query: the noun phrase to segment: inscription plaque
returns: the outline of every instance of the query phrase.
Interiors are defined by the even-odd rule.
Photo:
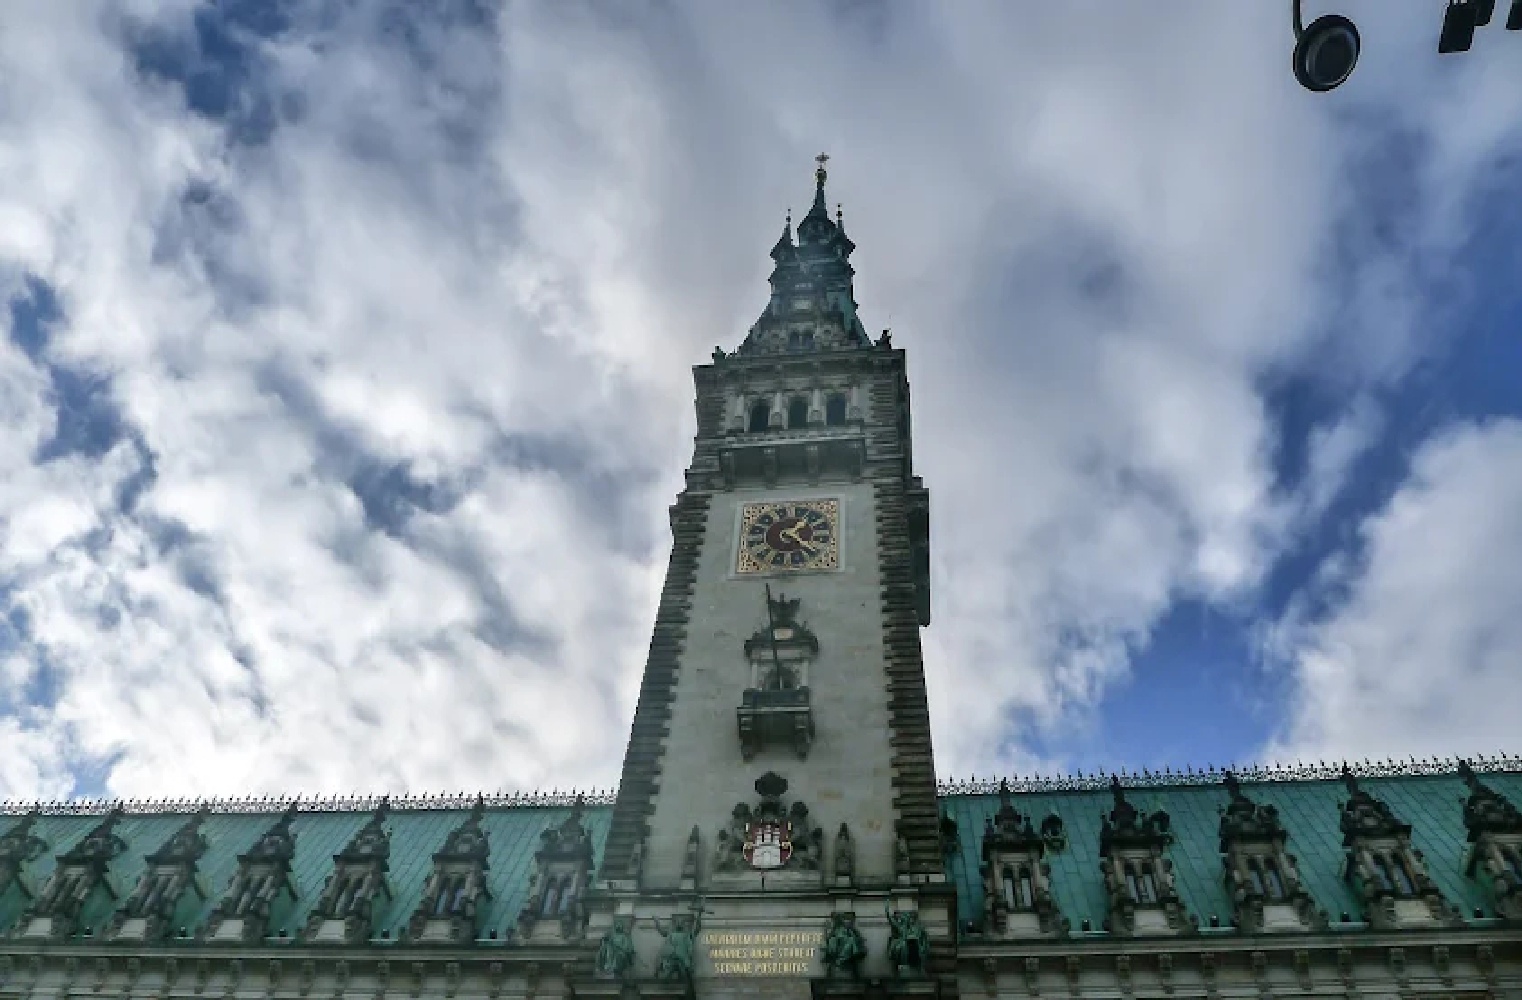
[[[703,932],[703,942],[713,976],[786,976],[805,977],[817,974],[817,957],[821,936],[819,932],[780,930],[715,930]]]

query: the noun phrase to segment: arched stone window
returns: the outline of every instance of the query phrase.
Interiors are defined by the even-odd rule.
[[[1017,898],[1015,881],[1013,873],[1009,866],[1005,866],[1002,871],[1002,885],[1006,904],[1010,909],[1018,908],[1019,904]]]
[[[543,893],[540,916],[546,918],[554,916],[558,911],[558,907],[560,892],[560,879],[551,879]]]
[[[1254,893],[1260,895],[1264,895],[1264,881],[1259,859],[1255,857],[1248,860],[1247,868],[1250,884]]]
[[[1287,897],[1283,878],[1276,859],[1269,857],[1264,860],[1264,879],[1268,897],[1275,901],[1282,901]]]
[[[1415,894],[1414,882],[1403,858],[1398,853],[1394,858],[1393,868],[1397,889],[1402,896],[1409,897]]]
[[[1372,857],[1372,869],[1381,889],[1387,892],[1393,891],[1394,884],[1386,857],[1382,852],[1373,852]]]
[[[768,429],[770,417],[770,404],[765,400],[759,400],[751,405],[748,427],[749,432],[754,433],[764,432]]]
[[[1141,902],[1140,888],[1135,864],[1127,860],[1124,864],[1124,874],[1129,895],[1133,901]]]
[[[1021,909],[1031,909],[1034,905],[1034,885],[1031,868],[1027,865],[1022,865],[1019,870],[1018,891],[1018,904]]]
[[[789,401],[787,421],[788,427],[792,429],[802,428],[807,425],[808,407],[807,401],[802,397],[794,397]]]
[[[825,410],[825,421],[827,426],[837,426],[844,425],[846,421],[847,404],[845,396],[841,394],[832,394],[827,398]]]
[[[1157,888],[1152,863],[1142,863],[1139,885],[1143,896],[1138,901],[1148,904],[1157,902]]]

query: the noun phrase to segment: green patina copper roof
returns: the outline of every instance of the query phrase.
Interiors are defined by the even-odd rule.
[[[481,924],[482,938],[504,939],[525,900],[541,832],[564,822],[571,808],[508,806],[487,809],[481,824],[491,844],[487,884],[493,900]],[[469,814],[469,807],[394,809],[385,821],[391,840],[388,881],[393,897],[377,918],[375,938],[395,941],[416,906],[433,863],[432,856]],[[369,810],[299,812],[292,825],[297,845],[292,871],[299,895],[294,906],[274,913],[271,931],[294,939],[333,869],[333,858],[371,817]],[[192,934],[208,917],[237,870],[238,859],[279,817],[283,803],[266,812],[213,812],[200,827],[210,846],[198,865],[198,883],[208,898],[183,902],[175,922]],[[128,848],[111,863],[109,877],[118,902],[130,892],[145,869],[145,855],[155,851],[188,820],[189,813],[136,814],[128,812],[114,830]],[[42,815],[33,828],[49,847],[26,867],[25,879],[33,892],[40,891],[55,867],[56,856],[80,841],[102,821],[98,815]],[[599,858],[612,810],[607,806],[588,806],[581,817]],[[117,904],[97,894],[79,922],[99,934]],[[14,926],[26,901],[14,887],[0,897],[0,932]],[[19,814],[0,821],[0,836],[22,820]]]
[[[1412,842],[1425,856],[1432,879],[1467,918],[1479,908],[1488,918],[1493,908],[1485,885],[1464,875],[1467,841],[1462,816],[1468,788],[1456,773],[1360,777],[1360,786],[1388,803],[1401,820],[1412,825]],[[1277,806],[1307,888],[1337,929],[1344,912],[1356,923],[1364,918],[1351,886],[1341,877],[1344,855],[1339,820],[1347,792],[1340,780],[1244,780],[1242,789],[1252,801]],[[1168,811],[1174,840],[1168,850],[1184,905],[1207,932],[1213,915],[1226,929],[1233,913],[1223,882],[1218,840],[1220,812],[1230,798],[1222,785],[1194,780],[1126,788],[1126,798],[1139,809]],[[1107,910],[1098,856],[1100,819],[1113,805],[1108,788],[1061,789],[1056,782],[1027,783],[1012,792],[1012,804],[1038,825],[1049,814],[1060,816],[1066,831],[1066,849],[1047,853],[1055,900],[1077,936],[1087,920],[1093,934],[1101,931]],[[504,942],[524,902],[541,833],[564,822],[570,806],[560,805],[501,804],[487,807],[482,823],[490,842],[488,886],[493,900],[480,925],[482,939]],[[378,914],[375,940],[396,941],[417,904],[437,850],[470,813],[463,801],[444,807],[417,802],[389,813],[391,902]],[[295,938],[333,869],[333,859],[373,814],[353,804],[345,808],[314,806],[294,819],[296,903],[273,914],[272,935]],[[266,810],[244,803],[230,811],[213,811],[200,827],[210,846],[198,865],[202,899],[186,897],[174,922],[192,935],[206,921],[236,871],[239,857],[278,819],[286,804],[272,802]],[[159,849],[190,817],[190,808],[129,809],[114,829],[127,849],[111,863],[109,877],[117,901],[97,895],[79,923],[98,934],[145,870],[145,856]],[[985,786],[945,786],[939,801],[945,814],[957,824],[956,850],[948,856],[949,874],[957,887],[962,925],[981,916],[980,846],[986,821],[999,809],[1000,797]],[[68,851],[101,823],[103,808],[39,816],[33,829],[48,847],[25,867],[23,882],[36,893],[54,870],[57,855]],[[608,804],[586,805],[582,815],[599,860],[611,816]],[[1510,769],[1480,775],[1487,787],[1522,804],[1522,771]],[[0,934],[14,926],[27,900],[15,886],[0,895]],[[23,820],[13,805],[0,822],[0,836]]]
[[[1398,818],[1412,825],[1412,844],[1423,853],[1432,879],[1468,919],[1479,908],[1487,917],[1495,915],[1485,884],[1464,875],[1467,842],[1462,810],[1469,791],[1457,774],[1360,777],[1359,786],[1388,803]],[[1337,928],[1344,912],[1356,923],[1364,918],[1352,886],[1341,875],[1345,855],[1339,821],[1348,792],[1339,780],[1243,781],[1242,790],[1253,801],[1276,806],[1289,836],[1288,849],[1296,857],[1307,890]],[[1233,909],[1225,888],[1219,845],[1220,814],[1230,797],[1220,784],[1180,784],[1127,788],[1125,797],[1140,810],[1164,809],[1171,815],[1173,840],[1167,854],[1174,866],[1179,894],[1188,912],[1207,930],[1214,915],[1223,927],[1230,925]],[[1108,788],[1066,791],[1014,791],[1013,805],[1038,825],[1051,812],[1061,817],[1068,837],[1065,850],[1047,853],[1055,901],[1077,936],[1086,920],[1094,933],[1102,929],[1107,910],[1098,849],[1101,817],[1114,805]],[[949,857],[950,876],[956,881],[962,925],[981,916],[983,895],[979,864],[984,824],[1001,806],[998,794],[954,794],[941,796],[942,811],[957,823],[957,852]],[[1488,787],[1516,802],[1522,802],[1522,773],[1490,773],[1479,776]]]

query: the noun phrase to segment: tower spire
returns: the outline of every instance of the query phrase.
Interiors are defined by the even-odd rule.
[[[739,349],[738,354],[786,353],[868,347],[872,346],[858,317],[852,286],[854,272],[849,259],[856,246],[845,234],[841,212],[832,220],[825,199],[828,153],[816,155],[816,191],[810,209],[793,230],[791,213],[770,253],[775,265],[769,279],[772,290],[768,306]]]
[[[815,157],[817,167],[815,172],[816,186],[815,198],[810,215],[817,211],[828,216],[824,192],[827,175],[826,164],[830,158],[828,154],[822,153]]]

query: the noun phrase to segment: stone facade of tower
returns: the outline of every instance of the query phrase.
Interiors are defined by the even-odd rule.
[[[692,970],[701,995],[744,980],[751,995],[792,995],[809,976],[823,977],[831,965],[844,982],[891,976],[890,937],[923,934],[941,945],[913,958],[915,969],[934,977],[930,953],[950,955],[955,921],[943,867],[918,629],[928,620],[928,493],[913,474],[906,356],[887,337],[870,340],[856,315],[848,236],[826,210],[822,165],[813,206],[793,238],[789,227],[773,250],[772,295],[762,316],[735,353],[715,350],[712,363],[696,368],[698,436],[685,490],[672,511],[674,547],[594,905],[593,931],[622,915],[633,918],[635,947],[655,955],[665,944],[655,919],[700,913],[703,941]],[[754,949],[712,950],[706,942],[823,930],[838,925],[843,943],[859,936],[866,954],[859,964],[818,946],[786,951],[808,975],[734,980]]]

